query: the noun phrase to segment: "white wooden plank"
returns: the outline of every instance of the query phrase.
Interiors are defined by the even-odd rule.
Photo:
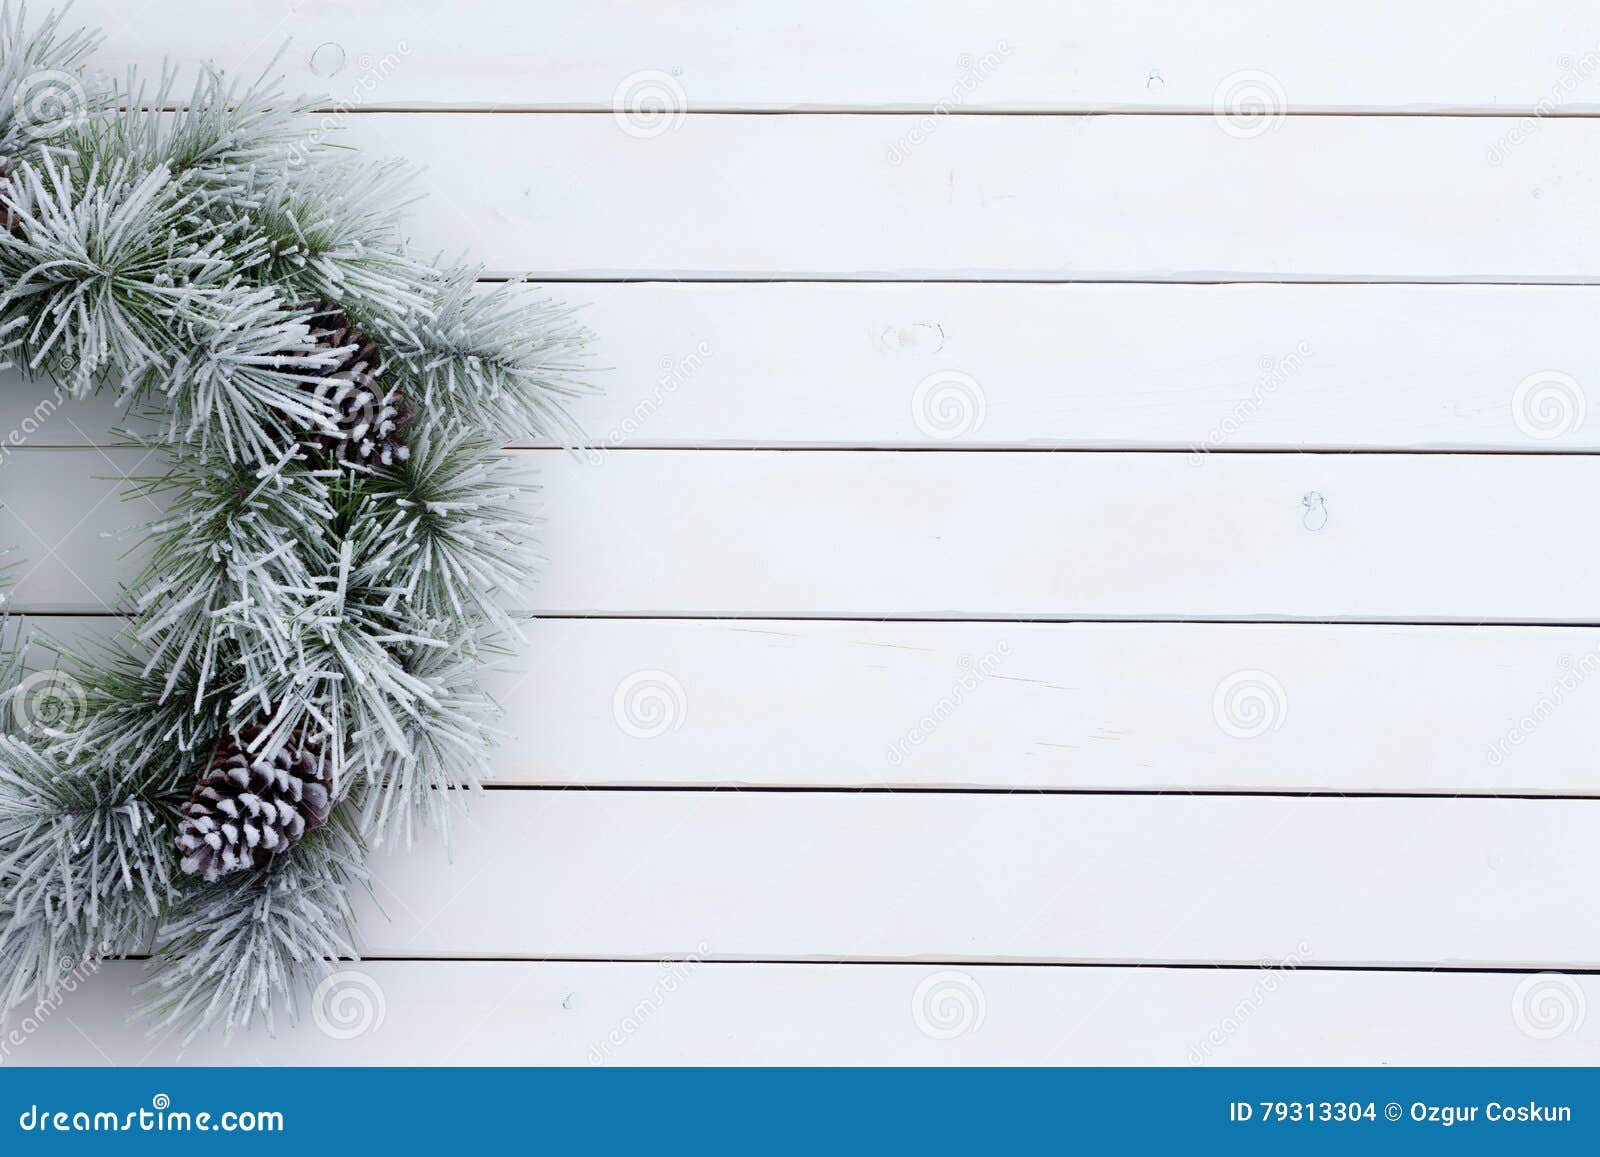
[[[1591,458],[1496,456],[1211,455],[1197,464],[1188,454],[640,452],[611,453],[597,469],[571,457],[545,455],[546,552],[552,561],[533,608],[541,612],[799,616],[1062,618],[1129,617],[1595,621],[1600,605],[1590,576],[1600,564],[1600,533],[1584,514],[1600,463]]]
[[[493,782],[503,785],[847,787],[1220,791],[1402,792],[1595,795],[1600,744],[1592,719],[1599,705],[1600,629],[1164,624],[907,623],[577,619],[530,621],[521,653],[485,678],[506,711]],[[117,620],[42,617],[28,624],[58,639],[105,638]]]
[[[551,286],[560,299],[583,303],[607,371],[596,378],[604,392],[576,409],[596,445],[934,446],[1224,449],[1332,447],[1548,450],[1600,448],[1600,353],[1589,339],[1599,289],[1551,286],[788,284],[648,284]]]
[[[556,451],[517,451],[539,472],[548,572],[527,608],[537,613],[792,617],[1076,618],[1595,622],[1600,601],[1590,576],[1600,569],[1600,532],[1588,515],[1588,497],[1600,481],[1600,461],[1591,456],[1242,454],[1081,454],[924,452],[630,451],[601,455],[599,466]],[[15,543],[29,561],[13,594],[17,610],[64,613],[103,609],[134,571],[133,540],[110,531],[143,521],[154,509],[114,501],[115,471],[138,468],[132,452],[20,450],[0,478],[0,542]]]
[[[79,0],[72,15],[108,28],[105,66],[157,68],[164,58],[215,58],[234,68],[257,70],[292,36],[283,64],[295,83],[355,105],[415,102],[610,109],[625,79],[643,73],[673,107],[704,108],[1211,109],[1227,77],[1265,73],[1262,92],[1294,109],[1536,109],[1544,101],[1564,110],[1595,111],[1592,59],[1600,31],[1593,9],[1573,0],[1539,0],[1509,13],[1432,1],[1396,8],[1376,0],[1286,8],[1263,0],[1238,0],[1199,7],[1174,0],[1113,4],[1004,0],[977,6],[949,2],[869,7],[833,0],[807,5],[803,16],[753,0],[665,6],[620,2],[532,6],[512,0],[451,6],[377,6],[324,0],[233,0],[201,6],[134,9],[105,0]]]
[[[1565,968],[1600,962],[1600,926],[1570,916],[1600,862],[1592,830],[1599,801],[1458,800],[911,793],[818,793],[509,791],[492,793],[454,833],[450,854],[421,846],[377,860],[377,909],[363,904],[362,939],[367,955],[657,958],[687,955],[732,959],[1155,962],[1254,962],[1295,952],[1307,963],[1434,965],[1447,963]]]
[[[906,122],[899,116],[695,116],[654,140],[636,140],[607,116],[396,113],[352,118],[340,141],[427,162],[419,190],[433,195],[415,219],[415,238],[424,251],[469,252],[493,269],[542,276],[694,278],[846,277],[871,279],[1593,281],[1600,262],[1600,233],[1587,228],[1600,187],[1600,120],[1551,118],[1497,164],[1491,161],[1509,122],[1502,118],[1296,117],[1248,140],[1230,134],[1210,116],[952,117],[898,165],[890,160]]]
[[[1141,969],[715,964],[687,960],[663,963],[375,962],[352,964],[318,1004],[330,1034],[312,1016],[272,1037],[259,1030],[236,1035],[229,1045],[212,1033],[187,1048],[126,1021],[129,984],[141,978],[137,964],[112,964],[69,995],[6,1053],[6,1063],[25,1065],[144,1065],[777,1064],[1508,1065],[1593,1064],[1600,1060],[1600,1023],[1577,1012],[1600,1005],[1600,985],[1593,976],[1305,971],[1289,965],[1254,971]]]
[[[1600,450],[1600,353],[1589,338],[1599,289],[1555,286],[1231,285],[674,284],[544,285],[533,290],[578,305],[597,336],[595,396],[578,401],[574,412],[596,446],[917,446],[1187,449],[1323,448],[1555,450]],[[106,443],[119,415],[107,397],[65,402],[10,373],[0,380],[0,460],[16,447]]]
[[[1403,792],[1599,793],[1600,732],[1592,725],[1600,703],[1600,632],[1592,629],[1141,624],[1001,624],[545,620],[533,623],[517,671],[496,677],[510,735],[496,758],[497,781],[515,783],[1358,791]]]

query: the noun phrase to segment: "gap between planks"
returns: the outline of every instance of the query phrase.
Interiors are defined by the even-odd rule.
[[[326,962],[348,961],[369,964],[510,964],[603,965],[692,963],[698,966],[866,967],[927,969],[982,967],[988,969],[1170,971],[1377,973],[1474,975],[1540,975],[1553,971],[1549,967],[1387,963],[1296,963],[1291,966],[1279,961],[1083,960],[998,960],[984,957],[907,959],[858,958],[830,959],[788,957],[636,956],[463,956],[371,954],[357,957],[321,958]],[[141,964],[154,959],[148,952],[105,957],[106,959]],[[1600,976],[1600,967],[1563,967],[1560,974],[1576,976]]]

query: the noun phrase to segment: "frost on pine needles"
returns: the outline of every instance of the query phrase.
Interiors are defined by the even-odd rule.
[[[154,972],[143,988],[156,1029],[273,1024],[328,962],[355,953],[350,888],[365,880],[365,849],[439,827],[485,775],[497,708],[478,682],[482,665],[516,638],[515,610],[535,570],[526,487],[496,445],[529,436],[575,441],[564,403],[583,388],[585,329],[523,285],[482,286],[471,269],[437,267],[405,246],[401,213],[416,185],[408,165],[366,162],[312,138],[308,101],[288,99],[271,80],[246,86],[208,69],[184,95],[169,71],[148,87],[132,75],[115,93],[95,93],[81,70],[97,40],[48,18],[29,31],[18,8],[0,14],[0,346],[24,372],[80,395],[106,390],[129,411],[130,440],[147,452],[129,494],[162,511],[141,529],[142,571],[125,595],[126,627],[95,649],[50,643],[75,708],[58,726],[28,726],[22,641],[13,639],[0,716],[0,1011],[44,993],[64,967],[155,941]],[[30,122],[23,97],[41,72],[59,73],[74,101],[70,116]]]

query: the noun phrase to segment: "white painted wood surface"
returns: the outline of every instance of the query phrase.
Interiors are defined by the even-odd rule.
[[[528,621],[523,648],[485,679],[505,711],[492,782],[498,786],[736,787],[1153,791],[1595,795],[1600,742],[1591,720],[1600,702],[1600,630],[1591,628],[1220,624],[742,621],[579,618]],[[27,626],[63,641],[105,639],[117,620],[40,616]]]
[[[1568,455],[1385,455],[703,451],[641,451],[603,453],[595,460],[556,451],[517,451],[537,473],[541,491],[527,500],[546,516],[547,573],[525,609],[543,614],[1032,619],[1171,619],[1600,622],[1600,525],[1588,516],[1600,458]],[[27,544],[32,560],[15,585],[17,610],[63,613],[117,609],[119,591],[138,571],[137,535],[120,532],[158,514],[150,500],[121,502],[122,480],[154,469],[137,451],[18,450],[7,469],[0,532]]]
[[[691,5],[653,6],[613,1],[573,7],[490,0],[452,6],[320,0],[247,0],[193,7],[133,8],[106,0],[78,0],[74,12],[112,33],[103,58],[109,70],[210,57],[240,71],[258,72],[287,41],[282,65],[298,88],[325,92],[342,104],[611,109],[627,78],[656,85],[687,109],[895,108],[933,110],[1212,110],[1220,92],[1254,91],[1299,111],[1597,111],[1593,80],[1600,25],[1592,8],[1574,0],[1537,0],[1507,11],[1428,0],[1397,7],[1374,0],[1298,9],[1262,0],[1236,0],[1200,7],[1177,0],[1142,0],[1114,5],[1000,0],[977,7],[949,1],[864,6],[836,0],[808,4],[802,13],[754,0],[712,0]]]
[[[412,850],[382,860],[375,904],[363,905],[364,949],[377,956],[657,958],[699,955],[731,959],[1252,963],[1297,952],[1305,963],[1592,968],[1600,959],[1600,924],[1570,917],[1569,883],[1600,871],[1600,847],[1591,838],[1600,800],[1393,799],[912,793],[708,792],[506,791],[457,829],[449,851]]]
[[[41,1030],[7,1055],[6,1063],[273,1065],[511,1064],[620,1065],[697,1064],[1092,1064],[1203,1065],[1348,1063],[1406,1065],[1593,1064],[1600,1059],[1600,1031],[1591,1020],[1577,1031],[1540,1038],[1516,1027],[1531,992],[1527,976],[1501,974],[1314,971],[1290,966],[1258,970],[892,965],[717,964],[686,961],[657,963],[363,962],[339,983],[348,1003],[328,1006],[332,1037],[308,1022],[297,1028],[201,1039],[190,1046],[126,1022],[127,987],[142,975],[137,964],[111,964],[44,1020]],[[1600,981],[1582,976],[1536,980],[1549,992],[1600,1004]],[[366,1015],[374,1027],[350,1034]]]
[[[254,72],[285,38],[292,87],[329,89],[328,133],[426,165],[414,238],[588,307],[605,392],[579,406],[597,456],[535,450],[550,563],[524,653],[493,678],[509,709],[500,783],[578,789],[487,792],[454,841],[383,861],[362,936],[386,959],[351,966],[387,1012],[352,1039],[314,1018],[278,1036],[201,1041],[185,1058],[206,1063],[582,1063],[618,1029],[607,1063],[1594,1063],[1593,977],[1540,971],[1600,967],[1600,939],[1582,896],[1595,871],[1596,640],[1595,422],[1600,21],[1572,0],[1541,0],[1512,14],[1362,1],[1316,12],[1241,0],[1201,11],[1175,2],[808,7],[805,17],[734,0],[681,10],[612,3],[549,11],[500,1],[454,8],[265,0],[134,10],[90,0],[75,15],[109,26],[103,68],[209,55]],[[0,386],[0,542],[24,558],[14,609],[110,613],[134,567],[124,529],[156,513],[116,498],[139,456],[107,447],[117,415],[102,401],[66,405],[9,375]],[[177,1047],[121,1024],[132,965],[109,965],[6,1063],[171,1062]],[[971,978],[985,1015],[948,1040],[917,1021],[918,986],[951,971]],[[112,617],[49,626],[104,632]]]
[[[1593,795],[1600,741],[1592,722],[1600,698],[1600,629],[1214,624],[1083,624],[551,619],[527,622],[525,646],[486,679],[505,712],[500,725],[508,736],[494,758],[495,785],[951,789]],[[116,620],[30,617],[28,627],[63,641],[105,639]]]
[[[1600,351],[1591,339],[1595,295],[1585,287],[1442,285],[1064,285],[632,283],[538,286],[529,290],[580,305],[584,322],[603,337],[595,394],[576,403],[575,413],[594,447],[882,447],[1199,449],[1209,451],[1297,448],[1555,451],[1600,450]],[[49,386],[25,383],[13,372],[0,384],[0,457],[26,447],[107,444],[121,416],[107,395],[64,405]],[[1584,409],[1561,423],[1562,400]],[[1542,418],[1536,387],[1542,386],[1549,415]]]
[[[691,116],[663,135],[641,140],[606,115],[376,113],[345,119],[340,140],[378,152],[427,160],[419,190],[433,194],[414,234],[423,249],[475,253],[491,270],[543,277],[955,279],[968,280],[1307,280],[1592,282],[1600,265],[1600,236],[1587,227],[1600,184],[1586,158],[1600,151],[1600,120],[1546,117],[1517,147],[1506,149],[1504,117],[1288,117],[1260,136],[1241,137],[1207,116],[952,117],[895,164],[907,128],[904,117],[879,115]]]

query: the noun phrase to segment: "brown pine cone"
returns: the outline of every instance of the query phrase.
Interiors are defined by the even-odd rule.
[[[413,415],[397,385],[385,389],[379,380],[384,368],[378,344],[356,328],[338,306],[325,300],[311,303],[310,329],[318,344],[327,349],[354,347],[334,366],[314,371],[324,379],[313,388],[318,397],[330,403],[336,430],[315,430],[308,442],[321,452],[344,463],[387,466],[409,458],[409,451],[400,434]]]
[[[224,736],[188,801],[182,805],[177,841],[183,871],[212,882],[231,872],[264,868],[271,856],[291,848],[306,832],[326,825],[332,801],[327,767],[319,741],[300,739],[272,753],[249,753],[247,746],[260,732],[260,727],[247,727],[237,736]]]

